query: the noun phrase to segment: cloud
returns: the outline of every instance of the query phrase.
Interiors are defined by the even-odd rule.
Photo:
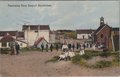
[[[70,29],[87,28],[97,28],[99,25],[99,19],[101,16],[105,17],[105,21],[109,23],[112,26],[118,26],[119,22],[119,3],[118,5],[117,1],[19,1],[21,2],[15,1],[11,1],[7,2],[1,2],[0,5],[0,10],[2,10],[0,13],[0,18],[3,18],[1,19],[0,20],[0,29],[5,30],[13,28],[13,30],[16,30],[16,27],[18,27],[20,31],[22,25],[25,23],[26,24],[49,24],[52,30],[53,29],[65,29],[63,28]],[[32,4],[49,5],[53,5],[50,7],[32,7],[34,8],[28,7],[24,7],[18,8],[14,7],[10,7],[6,6],[9,4]],[[2,27],[3,26],[5,27]]]

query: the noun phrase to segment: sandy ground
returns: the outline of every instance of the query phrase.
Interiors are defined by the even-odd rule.
[[[120,74],[120,67],[113,67],[102,69],[92,69],[83,67],[79,65],[75,65],[73,64],[69,61],[62,61],[54,63],[50,62],[46,64],[45,61],[46,61],[54,56],[58,55],[62,52],[52,51],[54,52],[43,52],[34,51],[30,52],[24,52],[19,55],[12,55],[14,56],[8,55],[0,55],[0,62],[1,66],[0,69],[0,73],[1,77],[41,77],[45,76],[46,77],[50,77],[51,75],[51,77],[55,76],[53,77],[64,76],[119,76]]]

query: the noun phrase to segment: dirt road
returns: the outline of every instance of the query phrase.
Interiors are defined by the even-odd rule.
[[[0,55],[0,65],[1,63],[0,71],[1,77],[41,77],[45,76],[47,77],[52,76],[50,77],[57,76],[55,77],[62,76],[102,76],[100,75],[105,76],[116,76],[120,75],[120,67],[113,67],[102,69],[91,69],[87,68],[77,65],[72,64],[70,61],[62,61],[54,63],[50,62],[46,64],[45,61],[46,61],[54,56],[58,55],[62,52],[52,51],[54,52],[43,52],[34,51],[30,52],[24,52],[19,55],[12,55],[14,56],[8,55]]]

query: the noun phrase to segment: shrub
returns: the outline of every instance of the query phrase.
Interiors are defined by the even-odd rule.
[[[111,55],[111,53],[109,52],[103,52],[99,55],[102,57],[107,57]]]
[[[101,68],[110,67],[112,63],[110,61],[106,61],[102,60],[104,61],[99,61],[93,66],[96,68]]]
[[[86,61],[83,59],[81,59],[79,63],[81,64],[79,65],[85,66],[86,65]]]
[[[90,54],[85,54],[81,56],[83,57],[81,58],[85,58],[83,59],[88,60],[92,58],[92,55]]]
[[[10,48],[1,48],[0,53],[1,54],[9,54]]]
[[[53,57],[49,60],[45,61],[45,63],[52,62],[57,62],[59,58],[59,56],[55,56]]]
[[[81,59],[83,58],[78,54],[72,57],[72,62],[76,64],[79,64]]]

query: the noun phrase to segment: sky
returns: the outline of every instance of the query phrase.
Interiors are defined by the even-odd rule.
[[[73,30],[80,29],[96,29],[99,27],[100,21],[100,17],[103,16],[105,20],[105,23],[112,27],[119,27],[119,2],[117,1],[0,1],[0,31],[17,30],[22,30],[22,25],[26,24],[27,25],[45,25],[49,25],[51,30],[64,29],[69,29]],[[27,5],[29,5],[36,5],[33,7]],[[26,6],[21,6],[21,5],[25,5]],[[16,5],[18,6],[15,6]],[[39,5],[41,6],[38,6]]]

